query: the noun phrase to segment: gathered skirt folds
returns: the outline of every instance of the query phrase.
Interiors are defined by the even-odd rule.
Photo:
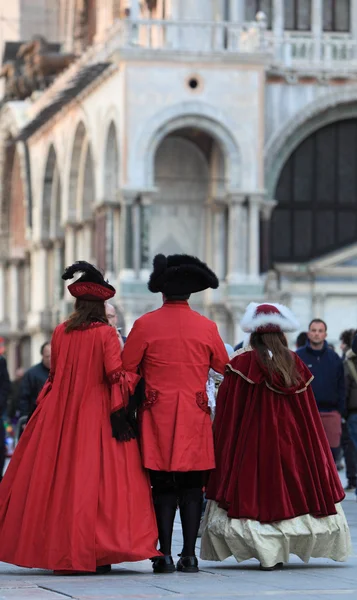
[[[352,551],[352,547],[348,525],[341,504],[336,504],[337,514],[325,517],[316,518],[309,514],[273,523],[263,524],[256,520],[229,518],[226,511],[220,508],[215,501],[209,501],[205,514],[201,544],[201,558],[210,561],[222,561],[233,555],[235,559],[239,562],[255,558],[265,567],[271,567],[280,562],[288,563],[290,553],[297,556],[306,564],[310,558],[326,558],[342,562],[346,560]]]

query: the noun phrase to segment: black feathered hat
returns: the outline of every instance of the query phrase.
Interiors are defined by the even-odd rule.
[[[82,273],[81,277],[67,287],[72,296],[85,300],[97,301],[101,301],[105,302],[114,296],[116,292],[115,288],[108,283],[104,278],[102,274],[96,267],[85,261],[78,261],[66,268],[62,276],[62,279],[67,280],[72,279],[75,273]]]
[[[167,297],[174,296],[186,295],[202,291],[208,288],[216,289],[219,285],[218,279],[208,266],[197,258],[193,256],[183,254],[177,255],[171,255],[166,257],[161,254],[157,254],[153,261],[153,270],[148,283],[149,290],[154,293],[161,292]]]

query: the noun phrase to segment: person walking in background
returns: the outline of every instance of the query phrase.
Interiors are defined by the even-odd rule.
[[[302,332],[297,336],[295,344],[297,350],[298,349],[303,347],[307,344],[308,340],[308,336],[307,332]]]
[[[357,483],[357,452],[355,446],[350,436],[348,422],[351,416],[351,426],[353,422],[353,415],[357,415],[357,357],[351,349],[352,342],[355,331],[351,329],[342,332],[340,336],[340,346],[344,363],[346,395],[345,402],[345,409],[342,420],[342,425],[341,448],[345,462],[346,470],[347,484],[344,491],[355,491]]]
[[[115,328],[116,331],[120,342],[121,348],[122,350],[124,346],[124,341],[125,341],[118,326],[118,314],[117,310],[115,306],[107,302],[105,304],[106,314],[108,321],[109,325],[110,325]]]
[[[148,285],[150,292],[163,294],[163,307],[138,318],[129,334],[123,350],[123,369],[134,373],[139,368],[145,382],[145,398],[139,410],[140,436],[143,466],[150,471],[159,535],[160,549],[164,556],[156,559],[153,563],[154,573],[170,573],[176,569],[171,555],[172,534],[176,510],[179,505],[183,534],[183,550],[176,570],[188,573],[198,572],[198,563],[195,553],[195,547],[201,516],[203,493],[207,472],[215,467],[212,428],[206,386],[209,369],[222,373],[228,360],[227,352],[214,323],[191,309],[187,301],[191,294],[210,288],[216,289],[219,284],[216,275],[196,257],[186,255],[159,256],[154,257],[153,270]]]
[[[345,355],[344,365],[346,389],[346,405],[345,414],[346,420],[345,427],[347,427],[350,441],[352,441],[355,462],[354,465],[356,469],[357,443],[357,355],[350,346],[356,331],[350,330],[342,333],[341,336],[341,345]],[[346,467],[348,482],[348,491],[353,491],[356,487],[356,478],[353,480],[349,474],[347,460],[346,461]],[[356,470],[353,472],[356,474]]]
[[[5,441],[5,429],[3,420],[3,416],[7,406],[8,397],[10,393],[11,386],[6,360],[3,356],[0,356],[0,480],[1,482],[5,463],[6,452]]]
[[[342,429],[342,425],[341,416],[344,412],[345,402],[345,388],[344,369],[342,360],[334,351],[330,349],[326,340],[327,334],[327,325],[322,319],[313,319],[309,325],[308,334],[308,343],[303,347],[296,350],[297,354],[307,366],[313,375],[312,387],[322,421],[332,453],[336,463],[338,460]]]
[[[211,473],[207,489],[208,505],[203,526],[201,557],[206,560],[223,560],[233,555],[238,562],[254,558],[258,559],[263,570],[280,569],[293,553],[307,563],[311,557],[324,557],[339,561],[346,560],[352,549],[348,526],[340,503],[345,497],[319,416],[311,385],[313,376],[296,353],[290,351],[284,333],[296,330],[299,324],[289,309],[283,305],[250,303],[241,322],[242,329],[251,334],[250,347],[236,355],[230,360],[217,397],[215,432],[216,469]]]
[[[76,299],[73,315],[55,329],[52,339],[51,374],[39,396],[36,409],[30,419],[15,451],[0,487],[0,560],[21,566],[51,569],[60,574],[110,572],[112,562],[138,561],[156,556],[157,530],[149,480],[142,467],[138,444],[126,417],[127,395],[134,387],[139,376],[123,372],[120,346],[116,330],[108,325],[104,302],[114,296],[115,290],[94,266],[82,261],[66,269],[62,279],[72,279],[76,272],[84,274],[67,288]]]
[[[36,407],[37,398],[48,378],[50,370],[51,358],[51,345],[49,341],[47,341],[41,346],[40,353],[42,358],[41,362],[35,365],[26,371],[22,379],[19,393],[18,404],[21,417],[30,417]]]

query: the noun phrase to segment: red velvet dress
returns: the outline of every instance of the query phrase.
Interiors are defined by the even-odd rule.
[[[22,566],[59,570],[94,571],[97,566],[125,561],[139,561],[156,555],[157,531],[149,481],[142,467],[137,440],[121,443],[111,437],[110,412],[123,406],[128,389],[134,384],[137,377],[123,372],[118,338],[115,330],[105,324],[97,323],[84,330],[79,330],[66,334],[62,324],[55,330],[52,341],[52,361],[50,378],[39,397],[38,406],[22,436],[0,487],[0,560]]]
[[[216,470],[211,474],[207,491],[207,497],[217,502],[219,506],[227,511],[228,517],[238,519],[252,519],[265,524],[309,514],[318,517],[336,514],[335,504],[340,502],[345,495],[339,479],[317,408],[310,384],[313,375],[295,353],[294,355],[302,383],[294,388],[286,389],[277,378],[270,385],[267,381],[267,375],[259,364],[255,350],[238,355],[232,359],[218,394],[215,423]]]

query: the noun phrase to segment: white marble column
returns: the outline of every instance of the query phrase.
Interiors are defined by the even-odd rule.
[[[245,0],[230,0],[229,7],[230,17],[230,21],[236,23],[241,23],[245,21]]]
[[[356,40],[357,40],[357,0],[351,0],[350,15],[350,24],[352,37]]]
[[[9,293],[11,300],[9,304],[9,315],[10,327],[12,331],[17,331],[19,327],[19,296],[20,292],[19,287],[19,275],[18,270],[19,268],[18,261],[14,261],[12,260],[9,267]]]
[[[274,51],[276,57],[281,59],[283,55],[283,50],[284,28],[284,0],[273,0],[273,14],[272,21],[273,41]]]
[[[237,193],[231,196],[229,202],[229,209],[228,254],[228,273],[227,277],[229,282],[238,282],[243,280],[246,275],[246,266],[244,258],[244,253],[242,253],[242,246],[246,244],[246,232],[244,228],[244,214],[246,210],[245,206],[243,206],[246,200],[246,195]]]
[[[55,240],[54,244],[53,253],[54,254],[53,261],[53,284],[54,296],[53,300],[56,307],[62,299],[62,293],[63,287],[61,281],[61,277],[63,273],[64,269],[64,265],[62,264],[63,250],[63,240]]]
[[[43,244],[39,243],[34,248],[31,257],[31,274],[32,278],[31,285],[31,313],[35,315],[45,310],[46,306],[46,300],[47,262],[47,249]]]
[[[133,265],[134,271],[136,278],[139,278],[141,265],[141,208],[140,204],[137,199],[132,206],[133,214]]]
[[[77,260],[81,260],[83,258],[89,262],[95,262],[95,258],[93,255],[93,223],[90,219],[90,221],[86,221],[83,225],[82,234],[82,250],[81,255],[78,254]]]
[[[249,275],[250,279],[257,279],[259,275],[259,259],[260,255],[259,240],[259,233],[260,225],[259,214],[261,202],[261,196],[252,194],[249,198],[249,269]]]
[[[76,259],[76,227],[73,223],[68,223],[65,228],[65,268],[71,265]],[[65,293],[65,297],[67,301],[70,301],[72,298],[68,290],[68,286],[66,286]]]
[[[140,4],[139,0],[131,0],[130,9],[130,17],[132,20],[136,20],[140,18]]]
[[[314,42],[314,58],[315,62],[319,62],[321,58],[321,44],[323,29],[323,0],[312,0],[311,26],[312,33]]]
[[[220,202],[218,202],[214,205],[212,219],[213,222],[212,227],[212,237],[213,255],[212,260],[213,268],[219,279],[222,280],[226,277],[227,265],[226,255],[227,233],[227,220],[226,205]]]

